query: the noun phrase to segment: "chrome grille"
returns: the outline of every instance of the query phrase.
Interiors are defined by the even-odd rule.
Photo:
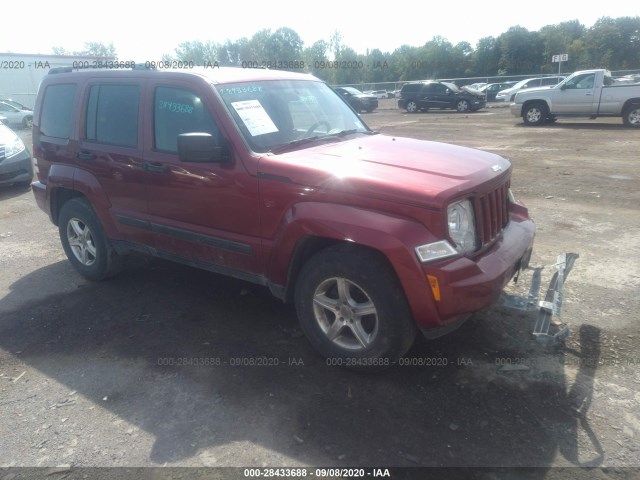
[[[477,210],[476,208],[478,235],[483,246],[492,241],[498,236],[509,221],[508,202],[508,192],[509,184],[507,182],[497,189],[482,196],[477,199]]]

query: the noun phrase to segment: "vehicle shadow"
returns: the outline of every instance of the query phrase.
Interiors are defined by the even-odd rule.
[[[20,196],[30,192],[30,186],[23,185],[19,184],[13,184],[6,186],[0,186],[0,201],[6,200]]]
[[[577,447],[578,429],[586,431],[600,454],[587,463],[593,467],[602,461],[602,449],[585,416],[589,407],[600,350],[594,348],[569,354],[586,356],[593,360],[580,367],[579,382],[568,387],[562,366],[563,351],[549,352],[531,341],[529,334],[532,318],[522,319],[495,308],[473,318],[459,330],[434,342],[418,340],[402,363],[377,373],[361,373],[335,367],[315,353],[300,332],[293,308],[274,299],[266,290],[237,280],[154,260],[148,265],[106,282],[87,285],[71,293],[36,301],[0,319],[0,348],[121,419],[153,435],[155,440],[148,452],[149,464],[195,465],[201,452],[212,447],[221,448],[217,465],[246,465],[248,445],[257,445],[307,464],[328,466],[549,467],[560,452],[566,465],[579,465]],[[9,297],[24,288],[39,289],[50,274],[38,270],[13,283]],[[32,400],[46,407],[59,399],[46,397],[46,391]],[[597,327],[582,327],[580,337],[597,338]],[[542,467],[526,478],[544,478],[546,469]],[[246,456],[237,459],[238,443]],[[530,368],[504,368],[518,363]],[[90,428],[100,431],[99,422]]]

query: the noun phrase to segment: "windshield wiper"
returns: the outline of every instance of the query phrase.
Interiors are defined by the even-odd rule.
[[[326,137],[326,135],[315,135],[315,136],[298,139],[279,145],[274,147],[269,150],[270,153],[278,153],[291,147],[313,142],[319,139]]]
[[[297,146],[313,142],[317,140],[336,137],[341,138],[347,135],[358,133],[363,133],[369,135],[377,134],[380,132],[368,131],[361,131],[358,129],[353,129],[349,130],[344,130],[336,133],[312,136],[294,140],[274,147],[269,150],[270,153],[276,154],[295,146]]]
[[[376,131],[370,131],[368,130],[362,131],[358,129],[352,129],[350,130],[345,130],[335,133],[329,135],[332,136],[343,137],[350,134],[359,133],[361,133],[369,135],[374,135],[380,133]]]

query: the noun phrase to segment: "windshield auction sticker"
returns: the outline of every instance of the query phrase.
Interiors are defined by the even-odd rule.
[[[278,129],[263,107],[258,100],[254,99],[255,100],[248,100],[233,102],[231,104],[238,114],[246,126],[252,136],[256,136],[279,131]]]

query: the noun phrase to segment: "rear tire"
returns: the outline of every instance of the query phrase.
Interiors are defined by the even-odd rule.
[[[296,308],[301,327],[312,345],[334,365],[358,368],[363,367],[384,367],[392,364],[410,348],[415,338],[416,328],[403,291],[394,271],[380,254],[366,249],[341,244],[324,250],[312,257],[303,267],[296,283],[294,296]]]
[[[123,263],[122,258],[113,249],[98,219],[90,205],[84,198],[74,198],[65,203],[61,209],[58,221],[61,242],[68,258],[74,267],[81,275],[90,280],[97,281],[107,278],[116,274],[122,269]]]
[[[408,113],[416,113],[418,110],[418,106],[416,102],[414,101],[408,101],[405,108]]]
[[[626,108],[623,113],[623,122],[626,127],[635,128],[640,128],[640,104],[634,104],[636,105],[631,105]]]

